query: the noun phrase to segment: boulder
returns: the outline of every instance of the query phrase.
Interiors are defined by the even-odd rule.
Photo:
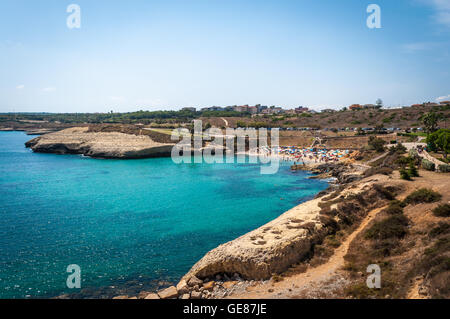
[[[193,291],[191,294],[191,299],[201,299],[202,293],[197,291]]]
[[[187,284],[191,287],[193,287],[197,285],[199,286],[203,285],[203,281],[196,277],[197,276],[193,276],[188,280]]]
[[[183,295],[189,292],[189,287],[186,281],[187,280],[182,280],[177,284],[176,288],[178,292],[179,295]]]
[[[235,281],[226,281],[228,282],[224,282],[222,285],[225,289],[229,289],[233,287],[233,286],[237,284],[237,282]]]
[[[162,299],[169,299],[176,298],[178,297],[178,293],[176,287],[174,286],[172,286],[158,292],[159,297]]]
[[[150,293],[143,299],[154,300],[159,299],[161,298],[157,295],[159,294],[154,293]]]
[[[209,291],[213,289],[215,283],[214,281],[210,281],[206,283],[203,286],[204,290],[208,290]]]

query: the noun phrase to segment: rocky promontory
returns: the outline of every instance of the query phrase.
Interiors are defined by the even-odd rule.
[[[31,148],[34,152],[62,154],[80,154],[91,157],[100,158],[135,159],[139,158],[162,157],[170,156],[174,143],[158,142],[152,137],[147,134],[139,135],[139,132],[123,132],[105,129],[93,129],[89,127],[73,127],[56,132],[43,135],[35,138],[25,143],[25,146]]]
[[[389,182],[389,176],[377,175],[350,183],[343,189],[326,194],[297,206],[286,212],[271,222],[236,239],[226,243],[210,251],[192,267],[188,273],[180,280],[178,284],[154,293],[147,292],[142,294],[147,299],[176,299],[223,298],[236,291],[244,292],[249,287],[266,283],[287,270],[293,265],[308,259],[315,246],[323,242],[324,238],[340,229],[356,226],[366,217],[369,212],[384,206],[392,199],[394,193],[400,188],[395,183]],[[115,298],[129,298],[126,296],[119,296]]]
[[[335,194],[314,199],[299,205],[286,212],[274,220],[261,227],[234,240],[224,244],[210,251],[184,276],[183,280],[187,282],[193,277],[201,278],[214,278],[218,274],[237,274],[242,278],[252,280],[262,280],[269,279],[272,275],[283,272],[291,265],[300,261],[307,256],[314,244],[321,241],[325,236],[334,231],[338,225],[354,214],[354,221],[359,220],[371,209],[386,204],[387,194],[380,185],[375,184],[375,180],[368,179],[364,181],[354,183],[353,186],[339,192],[339,199],[330,200]]]

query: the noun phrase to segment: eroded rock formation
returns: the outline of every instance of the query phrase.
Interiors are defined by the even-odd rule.
[[[80,154],[92,157],[101,158],[108,158],[129,159],[170,156],[173,144],[157,142],[147,135],[141,135],[129,134],[118,132],[91,132],[88,127],[75,127],[53,133],[42,135],[27,142],[25,146],[31,148],[34,152],[64,154]]]

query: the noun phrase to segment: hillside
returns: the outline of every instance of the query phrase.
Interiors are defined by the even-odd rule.
[[[115,124],[125,124],[144,125],[153,127],[174,128],[181,126],[189,126],[193,119],[202,119],[204,125],[209,124],[219,128],[234,127],[256,127],[311,128],[327,129],[360,128],[382,126],[386,128],[417,128],[422,126],[422,116],[431,111],[435,112],[440,115],[441,119],[439,123],[440,127],[448,127],[448,120],[450,116],[450,104],[440,106],[423,106],[407,107],[399,109],[366,109],[355,111],[350,110],[331,112],[270,115],[251,115],[246,113],[228,112],[213,112],[159,111],[148,112],[116,113],[56,114],[32,114],[28,113],[10,114],[0,114],[0,129],[9,129],[24,130],[49,128],[53,129],[104,123]]]
[[[440,114],[442,119],[439,123],[441,127],[448,127],[448,120],[450,117],[450,106],[441,106],[435,107],[420,106],[398,109],[361,110],[355,111],[350,110],[327,113],[304,113],[296,115],[262,116],[248,117],[240,118],[236,117],[218,118],[201,118],[206,122],[218,127],[226,127],[224,119],[227,121],[230,127],[246,126],[273,127],[295,127],[299,128],[306,127],[323,129],[326,128],[359,128],[382,126],[386,128],[417,128],[422,126],[421,120],[423,115],[431,111]]]

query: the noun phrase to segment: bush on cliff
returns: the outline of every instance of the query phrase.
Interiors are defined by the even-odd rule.
[[[435,171],[435,164],[432,162],[426,159],[422,159],[421,165],[422,167],[423,168],[429,171]]]
[[[424,188],[420,188],[422,189],[419,189],[407,196],[404,202],[407,204],[413,204],[426,203],[430,203],[439,201],[442,197],[442,195],[430,189]]]
[[[413,160],[411,157],[407,157],[401,156],[403,157],[399,157],[395,162],[395,164],[399,165],[402,168],[406,168],[406,166],[410,164]]]
[[[407,234],[407,228],[409,221],[407,217],[401,214],[397,214],[389,217],[381,221],[375,223],[367,230],[365,235],[367,239],[377,239],[382,240],[392,238],[401,238]]]
[[[433,299],[448,299],[450,294],[450,259],[447,254],[450,250],[450,236],[447,230],[444,235],[440,235],[437,241],[430,247],[425,250],[422,260],[419,263],[415,270],[416,273],[422,273],[426,279],[429,293]]]
[[[389,153],[392,154],[396,153],[399,154],[403,154],[407,152],[407,150],[405,146],[401,143],[399,143],[392,147],[390,148]],[[392,144],[392,141],[391,142]]]
[[[433,238],[436,237],[446,234],[450,233],[450,223],[440,222],[439,221],[438,226],[434,227],[429,233],[429,237]]]
[[[385,209],[385,212],[390,215],[404,214],[403,213],[403,207],[405,207],[405,206],[401,201],[395,200],[393,201],[391,201],[388,207],[388,208]]]
[[[411,178],[407,170],[405,169],[401,169],[399,170],[400,176],[400,178],[406,180],[411,180]]]
[[[384,151],[385,149],[384,145],[387,144],[385,143],[387,142],[382,139],[372,136],[370,136],[369,139],[368,144],[369,148],[375,150],[375,151],[380,153]]]
[[[419,174],[417,169],[414,163],[414,162],[411,161],[409,164],[408,173],[410,177],[419,177]]]
[[[447,173],[450,172],[450,165],[446,164],[442,164],[438,166],[438,168],[439,172],[443,173]]]
[[[448,204],[442,204],[433,209],[433,214],[438,217],[450,217],[450,205]]]

